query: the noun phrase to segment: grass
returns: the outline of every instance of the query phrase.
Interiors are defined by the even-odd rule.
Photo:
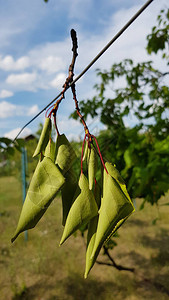
[[[89,275],[88,280],[83,278],[85,263],[85,248],[84,241],[78,232],[76,238],[72,237],[68,239],[63,246],[59,247],[59,242],[62,234],[61,217],[61,202],[59,198],[55,199],[41,220],[34,229],[28,232],[28,242],[25,242],[23,233],[19,236],[14,244],[10,244],[10,240],[15,230],[22,205],[21,185],[15,177],[0,177],[0,300],[20,299],[67,300],[78,300],[82,299],[89,300],[109,300],[114,299],[119,300],[123,299],[127,300],[156,299],[164,300],[169,298],[169,224],[168,220],[169,210],[169,206],[161,206],[158,213],[156,208],[147,204],[142,211],[137,210],[126,222],[119,231],[120,236],[117,240],[118,246],[111,251],[111,254],[116,263],[129,267],[134,267],[136,272],[119,271],[112,267],[96,264]],[[101,253],[98,260],[108,262],[107,258]],[[169,202],[169,196],[167,196],[159,201],[161,203]],[[152,224],[153,220],[159,217],[155,225]],[[137,200],[137,206],[140,206],[140,200]]]

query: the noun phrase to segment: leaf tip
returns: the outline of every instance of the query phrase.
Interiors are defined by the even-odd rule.
[[[11,243],[13,243],[16,239],[18,235],[19,234],[15,235],[12,239],[11,237]]]

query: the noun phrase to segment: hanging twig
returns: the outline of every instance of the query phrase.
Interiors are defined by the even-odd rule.
[[[69,76],[66,81],[66,84],[68,81],[68,84],[72,82],[73,81],[74,73],[74,69],[76,58],[78,55],[77,51],[78,45],[76,32],[73,28],[71,31],[71,35],[73,47],[72,46],[73,55],[72,62],[69,68]],[[83,116],[82,115],[80,111],[79,104],[78,106],[78,101],[76,96],[76,92],[75,83],[73,83],[72,85],[71,83],[71,88],[76,109],[78,115],[81,120],[82,123],[84,127],[85,133],[85,135],[89,137],[90,135],[88,128]]]
[[[52,117],[50,116],[53,115],[55,127],[58,135],[59,135],[59,132],[56,121],[56,115],[59,105],[61,102],[65,97],[65,93],[68,88],[69,88],[69,84],[73,81],[74,71],[74,67],[76,59],[77,55],[78,57],[77,48],[78,48],[77,41],[76,33],[74,29],[71,29],[71,35],[73,47],[72,46],[73,56],[72,61],[69,67],[68,77],[67,77],[63,86],[63,90],[62,90],[60,98],[58,99],[54,105],[53,109],[50,112],[48,116],[48,117]]]
[[[153,1],[154,0],[148,0],[136,13],[121,29],[112,39],[98,54],[88,65],[72,82],[68,85],[66,90],[65,91],[68,89],[84,75],[91,67],[104,53],[123,33],[138,17]],[[13,141],[14,142],[25,128],[31,123],[40,115],[50,106],[60,97],[62,96],[62,92],[61,92],[37,114],[28,122],[24,125],[16,136]]]

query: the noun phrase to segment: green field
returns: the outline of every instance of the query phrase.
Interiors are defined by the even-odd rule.
[[[55,199],[42,219],[37,225],[35,229],[29,231],[28,236],[28,243],[24,239],[24,234],[20,235],[14,244],[11,244],[10,240],[15,230],[22,205],[21,185],[17,179],[13,177],[0,177],[0,300],[17,299],[24,299],[55,300],[53,299],[78,300],[82,299],[89,300],[106,300],[110,299],[123,300],[145,299],[162,300],[169,299],[169,206],[160,206],[160,210],[147,204],[144,210],[140,211],[137,208],[136,211],[119,230],[120,238],[117,239],[118,245],[110,252],[116,263],[128,267],[135,268],[135,272],[121,271],[109,266],[96,264],[89,275],[88,279],[83,279],[85,263],[85,242],[78,231],[76,238],[72,237],[68,239],[63,246],[59,247],[59,243],[63,229],[61,225],[61,202],[59,198]],[[100,261],[108,262],[108,258],[101,253],[98,259]],[[169,201],[166,197],[159,201],[161,204]],[[154,226],[151,222],[158,217],[159,219]],[[141,200],[136,200],[136,207],[140,206]]]

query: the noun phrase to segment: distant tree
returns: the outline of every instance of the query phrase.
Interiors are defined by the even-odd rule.
[[[100,120],[108,129],[102,132],[99,137],[102,154],[114,163],[116,163],[127,183],[130,194],[133,198],[140,197],[152,204],[157,203],[159,199],[169,188],[169,162],[168,158],[169,152],[169,139],[168,135],[169,127],[169,87],[166,83],[169,73],[167,70],[169,56],[167,56],[169,41],[169,10],[162,10],[157,18],[157,25],[153,27],[151,33],[147,37],[148,42],[146,48],[149,54],[162,52],[162,59],[166,59],[166,70],[157,70],[153,65],[152,61],[141,62],[136,64],[130,59],[126,59],[122,62],[113,64],[110,71],[96,71],[99,78],[99,83],[95,85],[96,95],[91,99],[84,100],[80,102],[80,108],[85,118],[90,115],[91,117],[100,116]],[[120,88],[115,89],[113,84],[121,78],[125,82]],[[126,127],[124,122],[134,119],[135,125],[131,127]],[[72,117],[77,119],[76,113],[72,113]]]

